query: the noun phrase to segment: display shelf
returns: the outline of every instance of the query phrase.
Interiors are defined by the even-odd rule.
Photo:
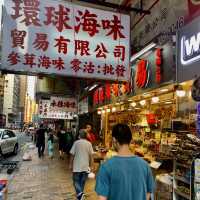
[[[190,169],[191,167],[192,166],[188,164],[184,164],[176,162],[176,165],[182,167],[187,168],[185,169]]]
[[[187,184],[190,184],[190,180],[189,182],[186,178],[176,175],[175,174],[175,179],[183,182]]]
[[[173,182],[173,200],[179,200],[184,198],[185,199],[191,200],[191,196],[192,192],[191,187],[191,177],[190,180],[187,180],[185,177],[189,170],[190,172],[192,167],[187,164],[183,164],[184,160],[183,159],[181,163],[174,159]],[[182,187],[185,188],[187,188],[188,192],[189,193],[185,193],[180,189],[178,189]],[[177,171],[182,172],[179,174],[177,174]]]
[[[190,195],[187,194],[182,192],[177,189],[174,189],[174,192],[182,197],[184,197],[186,199],[190,200]]]

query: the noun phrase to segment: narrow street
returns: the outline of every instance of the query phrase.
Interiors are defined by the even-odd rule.
[[[8,160],[20,160],[19,169],[13,172],[12,176],[9,176],[8,199],[11,200],[21,200],[25,199],[42,200],[76,200],[75,196],[72,182],[71,173],[68,169],[68,163],[67,159],[61,161],[57,155],[52,161],[48,157],[47,152],[45,152],[45,156],[42,160],[37,157],[37,149],[28,149],[26,143],[31,139],[26,136],[21,135],[20,137],[21,150],[17,156],[9,157]],[[86,191],[86,199],[91,200],[95,200],[96,196],[94,192],[94,180],[88,180],[85,191]],[[23,153],[29,151],[32,157],[32,161],[22,161]]]
[[[1,20],[0,33],[1,40],[0,51],[0,200],[96,200],[100,199],[121,200],[200,200],[200,12],[200,0],[45,0],[0,0],[0,16]],[[68,165],[72,155],[73,167]]]

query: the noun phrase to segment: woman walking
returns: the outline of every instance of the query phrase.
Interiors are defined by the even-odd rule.
[[[50,159],[53,159],[54,149],[54,137],[52,132],[49,133],[48,142],[48,154]]]

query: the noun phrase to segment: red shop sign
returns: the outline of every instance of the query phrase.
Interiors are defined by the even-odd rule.
[[[156,51],[156,82],[157,84],[161,83],[162,79],[162,65],[163,61],[162,54],[162,49],[158,48]]]
[[[150,68],[152,64],[147,60],[141,59],[137,64],[136,69],[136,73],[135,78],[136,86],[139,88],[146,88],[148,86],[150,77]],[[160,84],[162,81],[162,69],[163,59],[162,50],[161,48],[157,48],[155,52],[155,62],[153,64],[155,67],[155,83]]]
[[[144,88],[148,85],[149,79],[149,70],[148,61],[146,60],[140,60],[137,65],[136,78],[135,76],[136,80],[136,84],[138,88]]]

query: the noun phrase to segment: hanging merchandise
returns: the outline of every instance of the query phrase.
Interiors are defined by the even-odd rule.
[[[146,115],[148,124],[151,125],[158,123],[157,122],[156,115],[152,113]]]
[[[196,160],[195,158],[194,165],[194,200],[200,200],[200,160],[198,157]]]
[[[194,82],[192,86],[192,98],[196,101],[200,101],[200,77],[198,77]]]

